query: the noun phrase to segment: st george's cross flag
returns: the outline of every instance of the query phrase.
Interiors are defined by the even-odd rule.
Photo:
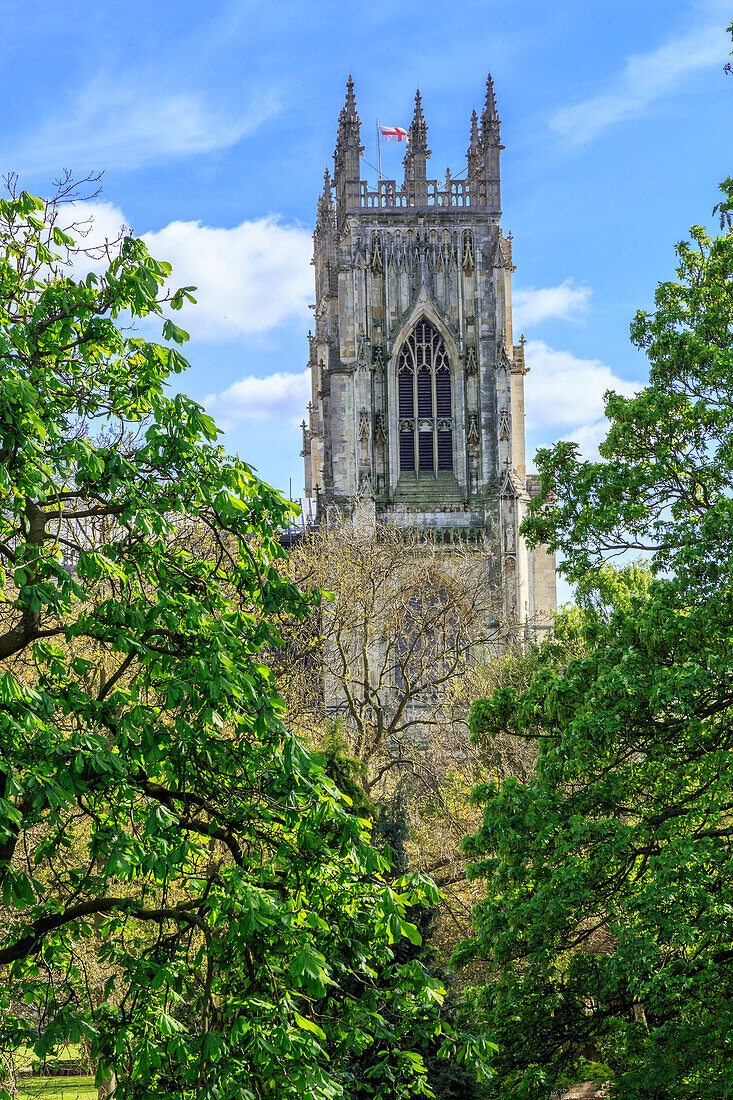
[[[406,141],[408,138],[408,131],[398,126],[380,126],[379,129],[382,140],[387,141]]]

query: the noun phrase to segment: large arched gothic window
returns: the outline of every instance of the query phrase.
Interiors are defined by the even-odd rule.
[[[425,318],[417,322],[400,349],[397,365],[400,454],[400,471],[413,471],[419,474],[453,469],[451,374],[449,358],[443,339],[434,325]]]

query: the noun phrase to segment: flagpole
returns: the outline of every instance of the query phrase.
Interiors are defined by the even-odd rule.
[[[381,149],[380,134],[380,130],[378,120],[376,120],[377,138],[378,156],[379,176],[379,180],[383,179],[382,178]]]

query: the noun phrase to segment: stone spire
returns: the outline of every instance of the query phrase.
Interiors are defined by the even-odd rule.
[[[430,155],[430,151],[427,148],[427,126],[423,115],[420,90],[418,89],[415,96],[415,105],[413,119],[409,132],[409,148],[408,153],[425,155],[426,157]]]
[[[478,122],[476,111],[473,109],[471,120],[471,129],[470,142],[468,152],[468,156],[475,156],[481,154],[481,144],[479,135]]]
[[[316,254],[320,254],[326,263],[331,263],[335,258],[335,234],[336,226],[335,211],[332,196],[332,187],[330,173],[326,169],[323,190],[318,200],[314,240],[316,247]]]
[[[324,184],[322,193],[318,200],[317,211],[317,225],[324,225],[329,224],[333,213],[333,203],[332,198],[331,177],[327,168],[324,174]]]
[[[485,205],[485,197],[486,193],[484,171],[485,166],[483,145],[480,138],[477,114],[475,110],[472,112],[470,140],[467,152],[467,177],[472,206],[478,207]]]
[[[360,121],[356,109],[353,80],[349,75],[347,83],[347,91],[345,104],[340,113],[335,154],[335,174],[337,175],[342,167],[355,167],[355,175],[359,174],[358,158],[363,150],[360,143]]]
[[[496,109],[493,82],[490,73],[487,79],[485,104],[481,117],[481,128],[480,143],[483,163],[481,173],[483,180],[475,189],[477,193],[482,191],[484,196],[478,199],[479,205],[484,206],[498,216],[501,210],[500,193],[500,154],[503,148],[500,141],[500,120]]]
[[[491,144],[500,145],[500,120],[496,108],[493,81],[490,73],[487,78],[485,106],[481,118],[482,127],[481,136],[483,145],[487,146]]]
[[[354,94],[354,88],[352,75],[350,73],[347,79],[347,96],[345,106],[342,110],[342,114],[346,113],[352,118],[356,116],[356,106]]]
[[[358,140],[360,129],[360,121],[356,109],[353,80],[350,74],[347,80],[346,100],[339,117],[338,144],[344,142],[348,142],[350,136],[354,131]]]
[[[360,141],[360,121],[356,109],[353,80],[349,74],[345,104],[340,113],[336,146],[334,156],[335,163],[334,180],[336,190],[337,212],[340,220],[347,210],[360,205],[360,166],[359,159],[363,151]]]
[[[415,106],[413,120],[409,129],[408,148],[404,158],[405,174],[405,189],[411,200],[411,204],[419,206],[427,205],[426,169],[426,162],[431,153],[427,146],[427,127],[422,110],[421,96],[418,89],[415,98]]]

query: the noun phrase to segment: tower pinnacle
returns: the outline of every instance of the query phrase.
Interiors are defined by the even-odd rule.
[[[412,204],[420,206],[427,204],[426,167],[426,162],[431,152],[427,147],[427,127],[423,114],[420,93],[418,89],[415,98],[415,105],[413,119],[409,130],[408,147],[404,158],[405,174],[405,189],[409,195]]]
[[[475,109],[472,113],[470,139],[467,155],[467,175],[472,203],[479,206],[485,199],[484,170],[484,149],[480,138],[477,115]]]
[[[337,140],[336,155],[338,156],[339,151],[354,143],[358,145],[360,138],[360,121],[356,109],[353,80],[350,74],[347,83],[347,88],[345,104],[340,113]]]
[[[485,106],[481,118],[482,127],[481,138],[484,146],[491,144],[500,145],[500,120],[496,108],[493,81],[490,73],[487,78]]]
[[[347,91],[345,105],[341,112],[342,118],[347,117],[350,121],[354,119],[358,122],[358,118],[356,115],[356,108],[353,79],[350,73],[347,82]]]
[[[333,214],[333,205],[330,173],[327,168],[324,174],[324,185],[321,195],[318,200],[317,211],[317,226],[321,227],[329,224]]]
[[[359,159],[363,151],[360,140],[360,121],[356,109],[353,80],[350,74],[348,79],[345,104],[340,113],[336,146],[334,154],[335,165],[334,176],[339,213],[351,208],[359,204],[360,166]]]
[[[427,149],[427,126],[423,115],[420,90],[418,89],[415,96],[415,105],[413,119],[409,132],[409,152],[424,154],[427,158],[431,152]]]
[[[479,158],[483,152],[479,133],[477,113],[473,109],[471,120],[471,127],[469,147],[466,154],[470,158]]]

